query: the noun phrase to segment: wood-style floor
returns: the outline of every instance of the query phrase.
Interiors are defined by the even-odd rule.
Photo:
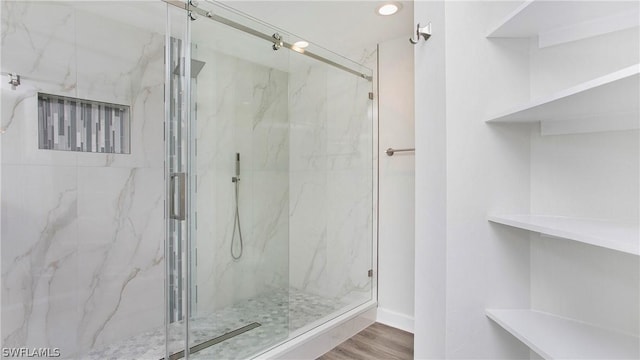
[[[378,323],[375,323],[338,346],[318,359],[319,360],[408,360],[413,359],[413,334]]]

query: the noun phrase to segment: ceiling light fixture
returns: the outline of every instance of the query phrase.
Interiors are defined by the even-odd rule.
[[[379,15],[386,16],[392,15],[396,13],[400,10],[401,6],[399,3],[387,3],[380,6],[376,9],[376,11]]]

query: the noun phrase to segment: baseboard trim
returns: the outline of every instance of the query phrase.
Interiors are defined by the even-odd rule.
[[[376,321],[383,324],[399,329],[412,333],[414,333],[414,318],[407,315],[403,314],[383,308],[379,307],[377,311],[377,316]]]

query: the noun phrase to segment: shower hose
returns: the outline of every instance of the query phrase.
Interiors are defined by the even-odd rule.
[[[234,222],[231,243],[230,249],[231,255],[234,260],[238,260],[242,257],[243,253],[243,239],[241,229],[240,219],[239,212],[239,178],[233,178],[235,189],[235,209]],[[239,248],[239,252],[237,256],[234,251],[234,247],[236,236],[236,229],[238,230]]]

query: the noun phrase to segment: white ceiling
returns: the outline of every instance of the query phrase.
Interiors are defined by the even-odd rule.
[[[221,1],[228,6],[282,29],[299,36],[325,48],[346,56],[357,53],[362,49],[384,41],[403,36],[409,38],[413,32],[413,1],[393,1],[402,5],[401,11],[391,16],[381,16],[376,13],[376,7],[389,1],[368,0],[352,1],[332,1],[310,0],[285,1],[279,0],[245,1],[239,0]]]

